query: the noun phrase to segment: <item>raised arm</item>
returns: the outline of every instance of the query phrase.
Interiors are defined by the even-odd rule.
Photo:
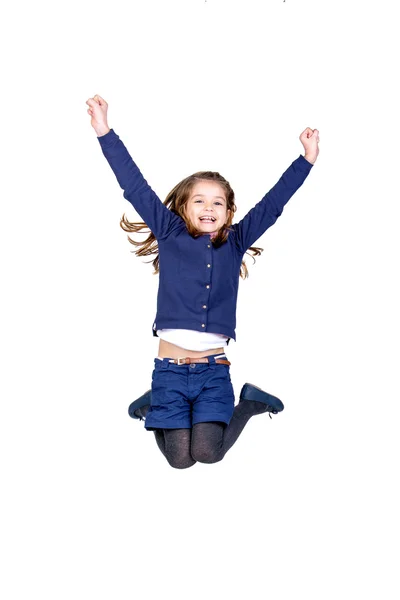
[[[120,186],[124,191],[123,195],[132,205],[146,224],[158,239],[166,236],[175,222],[181,220],[167,208],[151,188],[134,162],[125,146],[113,129],[109,128],[107,122],[107,103],[99,95],[87,101],[90,107],[88,111],[92,116],[92,125],[97,133],[99,142],[103,153],[114,173]]]
[[[284,206],[304,182],[311,170],[318,156],[318,147],[319,135],[318,130],[312,130],[308,128],[299,136],[305,149],[305,156],[301,155],[297,158],[283,174],[275,185],[245,216],[241,221],[232,226],[236,233],[238,244],[244,253],[271,225],[274,224],[283,211]]]

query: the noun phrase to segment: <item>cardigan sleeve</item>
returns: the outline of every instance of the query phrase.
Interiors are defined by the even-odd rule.
[[[278,218],[282,213],[284,206],[303,183],[310,172],[313,165],[300,155],[283,174],[279,180],[271,190],[246,214],[244,218],[232,227],[236,234],[237,243],[242,251],[246,252],[252,245],[269,227],[275,223]]]
[[[99,142],[103,153],[115,175],[120,186],[124,191],[123,195],[125,199],[129,201],[157,239],[166,237],[174,224],[181,221],[180,217],[171,212],[162,202],[146,181],[139,169],[131,157],[125,146],[112,128],[106,135],[98,137]]]

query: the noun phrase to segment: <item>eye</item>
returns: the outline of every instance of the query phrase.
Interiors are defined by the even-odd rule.
[[[215,204],[220,205],[222,206],[222,202],[218,201],[216,202],[215,203]]]
[[[194,203],[199,203],[203,201],[199,199],[198,199],[194,201],[196,202]]]

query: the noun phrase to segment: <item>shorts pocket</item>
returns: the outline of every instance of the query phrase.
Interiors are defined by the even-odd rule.
[[[170,373],[166,370],[162,370],[155,368],[152,375],[152,384],[151,388],[152,392],[151,406],[158,406],[165,402],[166,394],[168,388],[168,384]]]

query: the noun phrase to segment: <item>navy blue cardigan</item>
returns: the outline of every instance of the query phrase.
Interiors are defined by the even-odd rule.
[[[153,324],[153,336],[158,328],[185,329],[223,334],[235,340],[236,310],[240,268],[244,254],[255,242],[281,215],[284,206],[305,180],[313,166],[301,154],[283,174],[276,184],[247,214],[242,220],[232,226],[227,242],[215,249],[208,234],[193,238],[188,232],[184,221],[165,206],[148,184],[117,134],[111,129],[107,134],[98,138],[102,151],[124,192],[123,196],[130,202],[157,239],[159,251],[159,283],[156,318]]]

